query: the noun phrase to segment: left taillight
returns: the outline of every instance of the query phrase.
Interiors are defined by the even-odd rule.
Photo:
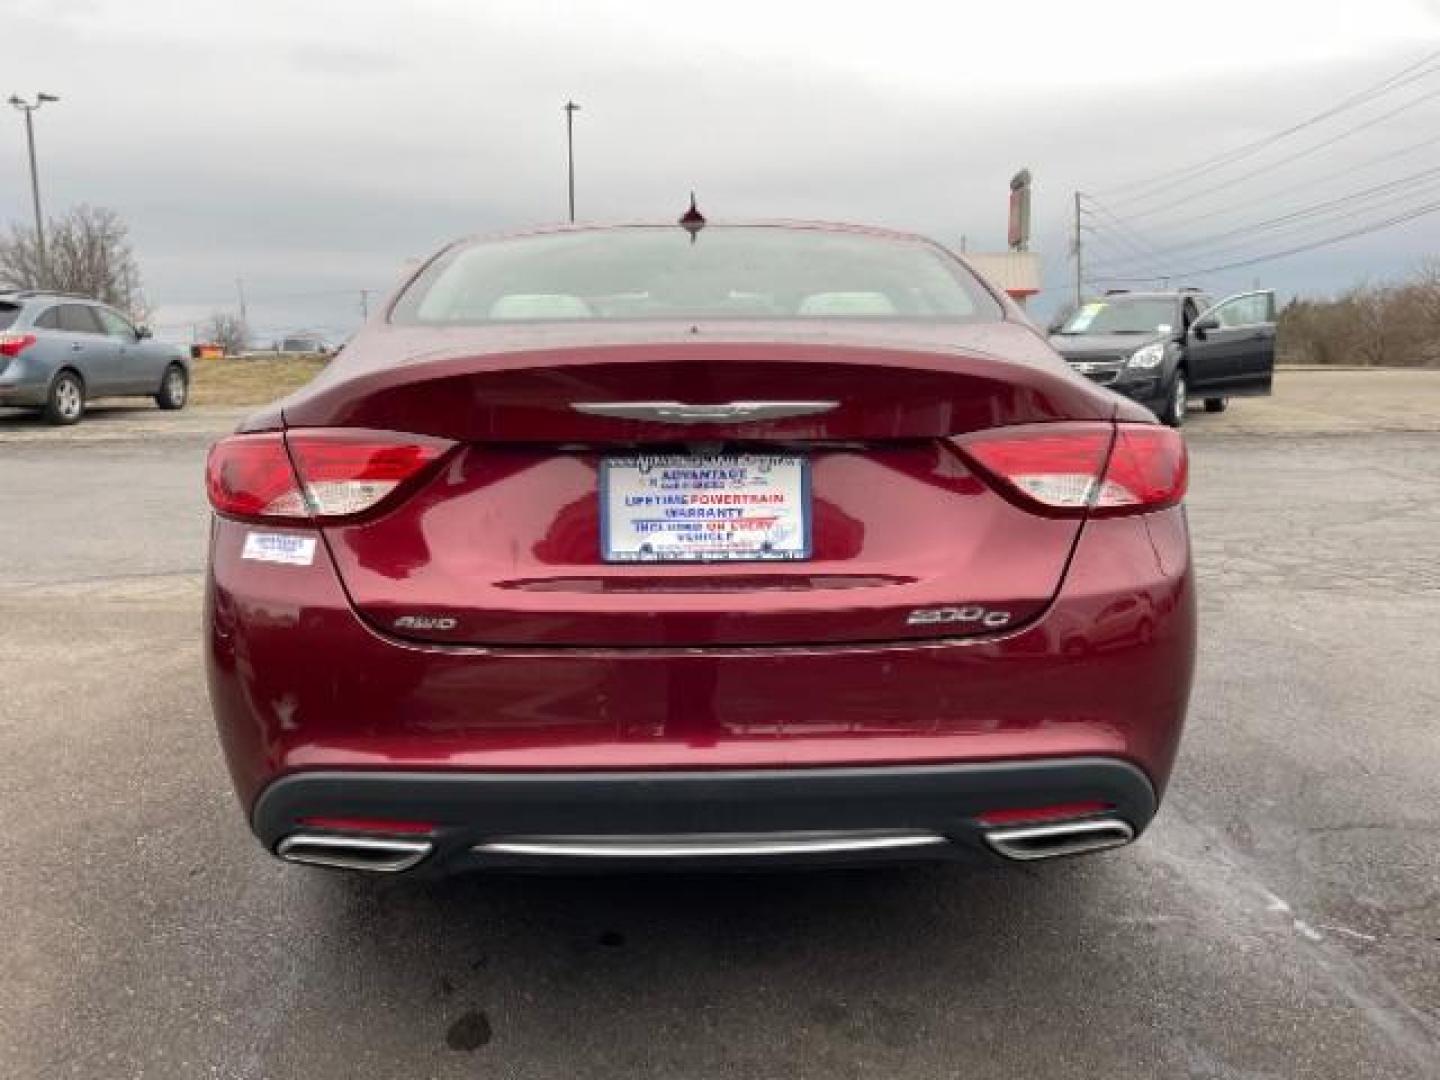
[[[0,333],[0,357],[11,358],[18,357],[23,351],[36,343],[37,339],[36,335],[29,333]]]
[[[415,481],[454,445],[446,439],[387,432],[309,429],[297,431],[244,434],[223,439],[212,446],[207,464],[207,490],[212,507],[222,515],[251,520],[299,522],[345,518],[374,510],[407,484]]]
[[[207,491],[211,505],[219,513],[238,518],[303,520],[308,516],[304,511],[297,480],[286,451],[282,432],[268,432],[227,437],[212,445],[207,459],[206,478]]]

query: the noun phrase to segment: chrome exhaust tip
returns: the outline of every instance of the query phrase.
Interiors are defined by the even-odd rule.
[[[1135,831],[1129,823],[1119,818],[1098,818],[1086,820],[991,830],[983,838],[993,850],[1006,858],[1018,861],[1032,861],[1110,849],[1130,843],[1135,837]]]
[[[411,869],[430,854],[434,845],[428,840],[389,839],[310,833],[297,833],[282,839],[274,851],[278,857],[289,862],[343,869],[385,873],[396,873]]]

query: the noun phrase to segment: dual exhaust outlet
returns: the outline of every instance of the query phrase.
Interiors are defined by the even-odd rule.
[[[1000,855],[1015,861],[1033,861],[1104,850],[1129,844],[1136,836],[1133,827],[1123,819],[1112,817],[1086,819],[989,830],[984,835],[985,842]]]
[[[609,859],[670,859],[861,853],[947,845],[950,839],[939,833],[911,830],[859,830],[846,832],[826,832],[617,837],[590,836],[516,837],[498,838],[475,845],[476,853],[524,855],[576,862]],[[376,873],[398,873],[414,868],[432,853],[434,845],[430,839],[358,836],[335,833],[295,833],[279,841],[275,855],[289,862]],[[1098,818],[989,829],[982,834],[985,843],[998,854],[1013,861],[1035,861],[1125,846],[1136,837],[1132,825],[1117,817]]]
[[[334,868],[384,873],[396,873],[411,869],[425,859],[434,848],[430,840],[367,837],[322,833],[296,833],[285,838],[277,845],[276,855],[284,861]]]

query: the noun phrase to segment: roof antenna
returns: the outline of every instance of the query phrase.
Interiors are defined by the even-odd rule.
[[[690,205],[688,209],[679,219],[679,223],[689,234],[693,245],[700,231],[706,224],[706,219],[698,210],[695,194],[692,190],[690,197]]]

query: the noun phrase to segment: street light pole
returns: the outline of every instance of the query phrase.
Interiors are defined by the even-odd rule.
[[[569,221],[574,224],[575,218],[575,179],[573,145],[573,117],[575,112],[580,110],[580,106],[572,101],[568,101],[564,107],[567,119],[567,159],[568,181],[568,199]]]
[[[24,113],[35,222],[38,268],[41,278],[48,279],[49,275],[45,244],[43,219],[38,178],[38,171],[33,128],[33,113],[46,103],[59,101],[58,96],[38,92],[35,102],[28,102],[14,94],[8,99],[10,104]],[[41,280],[34,283],[39,287],[45,287],[46,280]]]

